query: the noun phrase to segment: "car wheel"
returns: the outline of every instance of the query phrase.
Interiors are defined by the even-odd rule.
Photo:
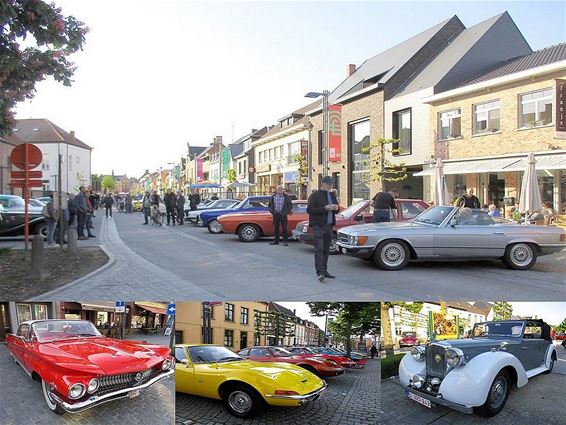
[[[546,374],[550,374],[552,372],[555,362],[555,358],[554,353],[551,357],[550,364],[548,370],[547,370],[542,373]]]
[[[50,392],[47,387],[47,385],[43,379],[41,380],[43,394],[47,405],[50,410],[55,413],[60,415],[64,413],[65,413],[64,409],[52,399]]]
[[[217,221],[219,220],[214,219],[209,222],[207,227],[208,227],[209,232],[213,234],[218,234],[222,233],[222,225]]]
[[[234,385],[227,390],[224,397],[224,401],[229,412],[233,415],[240,418],[249,418],[255,415],[259,409],[260,405],[260,399],[256,392],[251,388],[241,385]]]
[[[531,244],[525,243],[516,243],[508,246],[506,249],[504,256],[504,262],[509,268],[519,270],[526,270],[530,268],[535,264],[537,257],[537,252]]]
[[[46,240],[47,236],[48,228],[47,223],[43,222],[37,224],[33,227],[33,231],[29,233],[31,233],[31,235],[35,235],[37,234],[41,236]]]
[[[257,225],[253,224],[242,224],[238,229],[238,234],[240,241],[245,242],[253,242],[259,239],[261,233],[260,229]]]
[[[388,240],[379,244],[373,255],[373,259],[376,265],[383,270],[394,271],[399,270],[406,266],[410,257],[410,252],[405,242],[396,240]]]
[[[332,238],[329,249],[329,254],[334,255],[338,255],[341,253],[340,249],[337,244],[337,238],[335,237]]]
[[[502,410],[507,400],[510,390],[510,381],[506,371],[500,371],[492,383],[489,389],[486,401],[478,410],[479,414],[486,417],[492,417]]]

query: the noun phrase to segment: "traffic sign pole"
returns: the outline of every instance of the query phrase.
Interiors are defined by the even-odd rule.
[[[24,228],[25,251],[29,250],[28,249],[29,229],[29,190],[28,186],[29,172],[28,159],[29,161],[29,145],[25,143],[24,154],[24,161],[25,165],[24,170],[24,187],[23,187],[25,203]]]

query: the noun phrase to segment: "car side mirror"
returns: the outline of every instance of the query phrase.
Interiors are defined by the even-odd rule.
[[[360,214],[356,216],[354,220],[360,222],[364,220],[364,218],[362,214]]]
[[[188,363],[187,359],[181,359],[180,362],[181,363],[185,365],[188,365]]]
[[[449,224],[451,227],[455,227],[458,223],[458,219],[456,218],[452,218],[449,223]]]

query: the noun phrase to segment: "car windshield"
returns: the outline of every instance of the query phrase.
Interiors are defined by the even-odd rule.
[[[367,208],[369,205],[368,201],[360,201],[355,203],[338,214],[338,216],[340,216],[343,218],[348,219],[350,218],[357,212],[362,208],[362,206],[367,204]]]
[[[0,197],[0,204],[6,209],[8,209],[25,208],[25,204],[23,199],[19,197],[15,196],[10,196],[8,197]]]
[[[480,337],[505,336],[516,337],[520,337],[522,333],[523,326],[523,322],[517,321],[507,321],[503,322],[493,322],[476,324],[473,329],[472,338]]]
[[[224,347],[216,346],[194,346],[188,348],[191,359],[195,364],[212,363],[218,363],[244,360],[242,357]]]
[[[285,349],[277,347],[272,347],[271,349],[272,353],[274,356],[283,357],[288,357],[293,355],[292,353]]]
[[[449,214],[453,211],[454,207],[446,206],[435,206],[429,208],[414,218],[414,222],[433,225],[437,226],[441,224]]]
[[[403,332],[402,336],[405,337],[412,337],[412,338],[416,337],[416,333],[414,332]]]
[[[47,320],[33,323],[32,328],[33,333],[39,342],[50,342],[63,339],[87,337],[98,337],[102,336],[100,333],[92,323],[88,321],[78,320]]]

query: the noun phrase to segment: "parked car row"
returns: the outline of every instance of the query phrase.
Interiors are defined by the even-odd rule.
[[[24,236],[25,201],[22,197],[14,195],[6,195],[2,194],[0,197],[0,237]],[[43,213],[43,208],[46,204],[38,199],[31,199],[28,205],[29,223],[29,235],[39,234],[46,238],[47,235],[47,225]]]

